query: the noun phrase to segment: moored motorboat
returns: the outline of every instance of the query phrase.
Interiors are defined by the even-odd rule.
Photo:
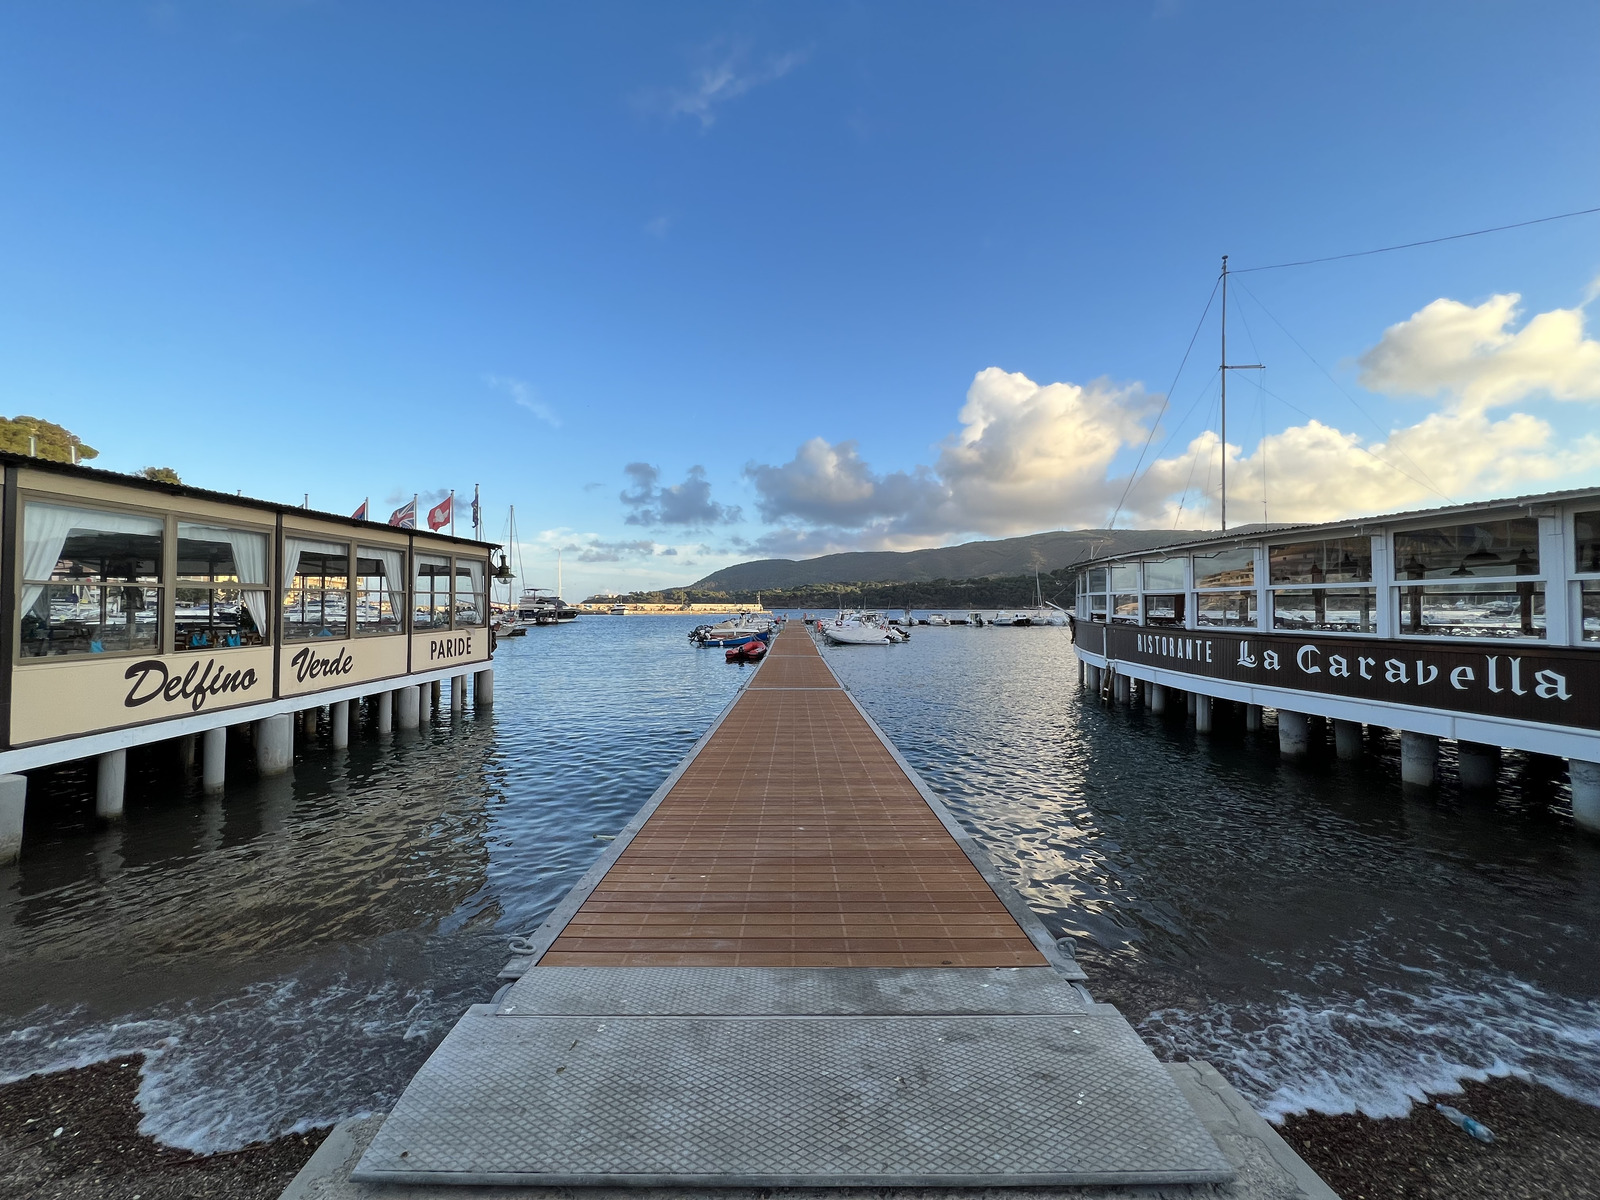
[[[759,638],[753,638],[741,645],[728,647],[725,651],[725,659],[729,662],[747,662],[759,661],[767,651],[767,643]]]
[[[930,614],[926,621],[926,625],[937,627],[947,627],[952,624],[951,620],[942,612],[935,612]]]

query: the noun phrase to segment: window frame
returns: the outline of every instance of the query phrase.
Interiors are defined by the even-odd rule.
[[[171,555],[173,570],[170,586],[172,593],[172,615],[168,623],[172,636],[172,644],[167,653],[195,653],[243,649],[260,649],[278,645],[277,628],[281,602],[280,589],[277,585],[275,525],[260,525],[238,520],[193,513],[173,512],[170,524],[172,530]],[[268,628],[260,630],[262,642],[237,646],[218,645],[195,648],[179,644],[176,616],[179,589],[205,589],[213,592],[231,585],[188,579],[179,574],[178,527],[185,524],[202,525],[261,535],[265,538],[267,549],[266,582],[249,590],[266,590],[269,600]],[[251,586],[240,582],[230,586],[241,593]]]

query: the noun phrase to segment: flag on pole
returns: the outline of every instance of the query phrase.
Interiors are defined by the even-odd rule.
[[[368,511],[369,507],[369,498],[365,498],[363,502],[352,515],[353,519],[365,521],[369,519]]]
[[[427,521],[430,529],[436,531],[453,521],[453,491],[447,498],[428,512]],[[413,524],[415,515],[413,511]]]
[[[479,536],[481,520],[479,493],[479,485],[475,484],[474,491],[474,496],[471,507],[472,525],[475,537]]]
[[[415,496],[412,501],[393,512],[387,524],[403,528],[416,528],[417,500]]]

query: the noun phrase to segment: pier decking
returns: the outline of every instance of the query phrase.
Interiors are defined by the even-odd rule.
[[[939,1186],[1205,1183],[1229,1180],[1232,1169],[1176,1084],[1114,1008],[1091,1001],[1078,970],[835,678],[803,627],[788,626],[731,707],[531,940],[523,973],[497,1003],[474,1006],[440,1046],[378,1130],[351,1177],[362,1184],[495,1185]]]

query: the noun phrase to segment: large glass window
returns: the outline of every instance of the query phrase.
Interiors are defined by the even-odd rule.
[[[1139,612],[1138,596],[1134,594],[1118,594],[1113,596],[1112,619],[1118,622],[1137,623]]]
[[[484,561],[458,558],[455,562],[455,599],[454,603],[455,623],[456,627],[479,625],[484,624],[485,602],[484,590],[485,566]]]
[[[417,629],[449,628],[451,615],[451,566],[449,558],[443,556],[415,555],[415,593],[413,627]]]
[[[24,508],[23,524],[20,653],[28,657],[159,650],[161,644],[159,615],[165,522],[163,518],[29,501]]]
[[[1146,561],[1143,565],[1143,588],[1147,591],[1181,591],[1187,586],[1185,566],[1186,559],[1178,558],[1155,561]]]
[[[1240,547],[1204,554],[1193,555],[1195,581],[1194,586],[1201,589],[1216,588],[1238,588],[1254,586],[1255,578],[1254,570],[1255,556],[1254,548]]]
[[[1532,517],[1401,532],[1394,535],[1394,573],[1397,581],[1410,580],[1528,576],[1540,574],[1538,521]]]
[[[1174,593],[1144,594],[1145,623],[1152,625],[1183,626],[1185,622],[1185,610],[1186,594]]]
[[[1370,582],[1372,577],[1372,551],[1370,538],[1344,538],[1305,542],[1270,547],[1268,551],[1269,583],[1276,585]]]
[[[1376,631],[1377,592],[1375,588],[1330,587],[1277,590],[1273,592],[1273,627],[1279,629],[1336,632],[1357,632],[1370,633]]]
[[[269,542],[266,533],[180,521],[177,526],[177,577],[176,584],[174,649],[211,649],[265,644],[270,633],[268,567]]]
[[[1255,627],[1257,623],[1257,593],[1252,590],[1202,592],[1196,596],[1196,621],[1198,626]]]
[[[1580,585],[1581,637],[1583,641],[1600,641],[1600,580],[1584,580]]]
[[[1574,524],[1576,550],[1575,557],[1575,569],[1581,573],[1600,573],[1600,511],[1576,513]]]
[[[1114,564],[1110,569],[1110,590],[1114,592],[1132,592],[1138,590],[1138,565],[1134,563]]]
[[[357,546],[356,600],[356,631],[361,634],[402,632],[405,612],[405,550],[400,548]]]
[[[285,591],[283,601],[283,637],[286,642],[319,638],[344,638],[349,636],[349,548],[347,544],[288,537],[285,541]]]
[[[1413,635],[1512,638],[1543,638],[1545,634],[1544,583],[1515,583],[1423,584],[1398,588],[1400,632]]]

